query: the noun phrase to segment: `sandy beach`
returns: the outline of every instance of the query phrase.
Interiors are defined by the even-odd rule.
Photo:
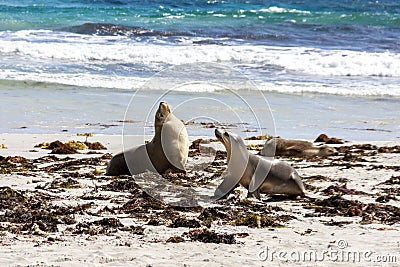
[[[347,142],[341,145],[335,145],[340,151],[338,155],[326,157],[287,157],[281,158],[294,166],[304,181],[307,192],[305,197],[292,198],[263,195],[261,200],[246,198],[246,190],[238,188],[226,199],[201,207],[184,208],[171,206],[155,200],[141,190],[132,177],[124,176],[110,177],[103,174],[111,155],[121,150],[122,137],[118,135],[95,135],[87,138],[89,142],[100,142],[107,150],[78,150],[79,154],[50,154],[51,150],[34,146],[44,142],[85,141],[86,137],[72,134],[0,134],[0,144],[5,144],[0,151],[1,166],[0,211],[0,266],[11,266],[266,266],[270,265],[287,266],[299,265],[304,266],[346,266],[350,263],[361,266],[397,266],[400,261],[400,235],[399,231],[400,213],[400,154],[398,142]],[[174,176],[174,183],[195,186],[205,180],[219,182],[218,177],[214,175],[226,167],[226,155],[221,150],[211,166],[201,173],[189,173],[187,177]],[[196,149],[191,149],[189,163],[196,155]],[[252,141],[253,144],[263,144],[263,141]]]
[[[49,0],[0,0],[0,266],[208,266],[400,266],[400,0],[350,1],[182,0],[178,1],[82,0],[67,1]],[[243,138],[250,153],[259,154],[267,136],[312,142],[333,147],[338,152],[327,156],[276,156],[294,167],[304,182],[305,196],[261,195],[261,199],[247,197],[247,189],[238,186],[225,199],[210,201],[227,170],[227,154],[224,145],[215,138],[216,128],[233,132]],[[191,144],[186,165],[180,165],[187,173],[175,173],[105,176],[108,162],[121,150],[145,144],[157,133],[154,124],[169,117],[155,113],[161,102],[167,102],[177,119],[172,126],[184,124],[190,140],[183,138],[180,143]],[[283,163],[276,176],[295,177],[298,195],[304,189],[293,169]],[[321,133],[344,142],[314,142]],[[155,152],[159,164],[166,168],[172,166]],[[234,173],[242,161],[230,161]],[[157,153],[160,146],[150,144]],[[242,145],[241,154],[248,156]]]

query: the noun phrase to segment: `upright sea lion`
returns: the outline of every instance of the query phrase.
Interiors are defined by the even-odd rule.
[[[271,157],[276,156],[328,156],[337,153],[336,149],[325,145],[321,146],[314,146],[311,142],[300,140],[290,140],[277,137],[272,138],[267,140],[264,145],[263,149],[261,150],[260,155],[265,156]]]
[[[155,130],[155,134],[152,140],[147,144],[127,150],[114,156],[110,161],[107,168],[106,175],[133,175],[147,171],[156,172],[162,174],[168,170],[175,172],[186,172],[185,165],[187,160],[189,149],[189,139],[184,123],[172,114],[170,106],[165,102],[161,102],[155,116],[155,120],[154,124]]]
[[[246,147],[242,138],[236,134],[216,129],[215,134],[219,141],[221,141],[227,150],[227,157],[228,165],[226,174],[223,181],[216,190],[214,194],[214,199],[218,199],[228,194],[238,183],[247,189],[250,195],[260,198],[260,193],[273,194],[300,195],[304,194],[305,189],[301,179],[295,169],[287,163],[276,159],[272,160],[255,155],[249,152]]]

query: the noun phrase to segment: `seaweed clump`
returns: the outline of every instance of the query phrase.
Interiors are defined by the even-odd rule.
[[[235,219],[233,220],[232,225],[237,226],[244,226],[260,228],[269,227],[283,227],[283,225],[278,222],[278,219],[271,216],[262,215],[251,213],[249,214],[245,214],[237,215]]]
[[[391,185],[400,185],[400,176],[395,176],[393,175],[392,177],[385,181],[380,184]]]
[[[225,234],[227,233],[220,234],[206,228],[197,228],[183,234],[183,236],[189,237],[191,241],[197,241],[205,243],[229,244],[233,244],[237,243],[234,234]]]
[[[95,150],[106,150],[107,148],[99,142],[89,143],[91,142],[69,141],[65,143],[64,143],[58,140],[52,142],[51,143],[45,142],[35,145],[35,147],[39,147],[43,149],[47,149],[52,150],[50,154],[75,154],[79,153],[78,150],[84,150],[88,149]]]
[[[9,174],[17,172],[24,172],[33,170],[35,167],[32,163],[32,162],[25,158],[20,156],[12,156],[4,157],[0,156],[0,174]]]
[[[120,221],[119,219],[113,218],[104,218],[102,219],[97,221],[91,222],[82,222],[77,224],[74,231],[72,232],[75,234],[87,234],[91,235],[106,234],[116,232],[118,228],[123,228],[124,226]]]
[[[50,182],[45,185],[44,188],[53,189],[71,189],[80,188],[81,186],[79,182],[72,178],[69,177],[65,179],[61,178],[57,178]]]
[[[196,228],[201,227],[201,225],[199,221],[195,219],[189,219],[185,217],[181,216],[177,216],[179,217],[174,218],[172,222],[168,227],[174,228],[181,227]]]
[[[394,206],[381,204],[377,204],[373,203],[365,204],[359,201],[355,200],[349,200],[345,199],[338,195],[336,195],[322,200],[318,199],[312,201],[314,205],[315,212],[327,216],[345,216],[350,217],[357,216],[362,218],[360,222],[362,224],[377,223],[390,224],[394,224],[400,222],[400,208]]]
[[[0,222],[9,222],[13,224],[13,231],[17,233],[24,231],[32,232],[34,234],[49,232],[58,232],[58,224],[72,224],[76,222],[71,215],[86,208],[78,207],[60,207],[48,204],[50,198],[48,195],[35,193],[35,196],[26,197],[24,193],[15,190],[9,187],[2,187],[0,190],[0,209],[4,211],[0,216]]]

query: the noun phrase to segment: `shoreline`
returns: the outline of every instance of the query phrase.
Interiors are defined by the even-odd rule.
[[[209,266],[211,262],[222,266],[259,265],[273,263],[289,267],[295,262],[302,266],[316,265],[321,262],[328,266],[347,266],[349,262],[363,265],[396,266],[400,260],[398,245],[400,240],[395,237],[399,232],[400,188],[397,179],[400,168],[400,153],[376,153],[372,150],[360,148],[325,158],[281,158],[294,166],[306,184],[307,197],[294,199],[262,195],[261,201],[246,198],[246,191],[240,188],[226,200],[205,207],[179,209],[155,202],[141,194],[131,177],[107,177],[95,170],[103,170],[110,154],[118,152],[123,139],[117,135],[96,135],[88,138],[89,142],[99,141],[109,149],[95,154],[78,154],[50,157],[49,150],[34,148],[35,144],[42,142],[78,140],[84,141],[85,137],[67,134],[57,135],[15,135],[1,134],[0,141],[10,148],[0,150],[0,155],[4,157],[11,156],[10,173],[0,174],[2,201],[8,201],[4,190],[8,186],[17,197],[8,205],[15,205],[14,211],[29,208],[28,203],[42,202],[43,208],[36,211],[33,205],[30,209],[43,219],[29,219],[25,224],[10,216],[13,211],[0,212],[0,264],[10,266],[38,264],[42,266],[79,266],[83,264],[94,266],[124,266],[135,263],[162,266],[185,264],[192,266]],[[350,258],[337,258],[323,254],[325,250],[346,253]],[[369,142],[369,144],[379,146],[399,145],[397,141]],[[203,238],[209,238],[210,244],[195,238],[196,231],[203,231]],[[59,222],[55,224],[45,219],[49,215],[58,217]],[[250,219],[253,214],[258,214],[261,225]],[[276,254],[281,252],[293,256],[281,259]],[[339,146],[349,146],[368,142],[350,142]],[[200,217],[208,215],[205,210],[215,213],[215,217]],[[379,262],[378,256],[386,256],[387,262]],[[42,214],[46,209],[53,210],[54,214]],[[295,258],[305,254],[311,259],[300,259]],[[226,159],[219,159],[222,168],[226,163]],[[246,221],[240,221],[237,214],[244,217]],[[27,197],[31,197],[28,202],[21,201]],[[38,152],[28,152],[32,149],[41,150]]]
[[[349,140],[377,141],[382,140],[400,140],[399,99],[385,96],[364,97],[301,93],[297,94],[251,91],[197,92],[170,92],[151,90],[129,91],[80,87],[66,87],[60,90],[51,86],[39,91],[33,87],[14,87],[0,89],[3,95],[0,102],[4,109],[3,122],[0,127],[0,133],[18,134],[22,133],[53,134],[92,132],[96,134],[121,134],[123,130],[123,120],[134,121],[125,126],[132,127],[132,134],[140,134],[141,124],[148,121],[145,115],[152,110],[155,101],[167,101],[179,118],[185,121],[195,121],[196,125],[188,125],[189,135],[214,135],[200,123],[219,122],[239,131],[245,130],[254,131],[254,135],[261,134],[258,125],[264,126],[263,133],[294,139],[312,139],[323,133]],[[134,103],[129,106],[130,99],[134,99]],[[258,113],[254,119],[254,112]],[[243,97],[247,103],[242,102]],[[257,120],[262,120],[259,124]]]

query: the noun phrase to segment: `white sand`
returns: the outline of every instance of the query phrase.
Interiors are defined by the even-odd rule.
[[[400,262],[400,225],[374,224],[359,225],[360,217],[306,217],[305,213],[311,213],[312,209],[304,209],[303,203],[297,203],[294,199],[267,203],[284,208],[286,213],[296,217],[283,228],[261,228],[237,227],[215,223],[211,229],[223,233],[249,233],[247,237],[235,239],[241,243],[230,245],[187,241],[180,243],[166,243],[167,238],[189,231],[189,228],[170,228],[163,226],[147,226],[143,236],[121,231],[105,235],[73,235],[62,231],[40,235],[24,234],[13,234],[7,231],[0,231],[0,266],[145,266],[282,266],[300,265],[305,266],[346,266],[350,263],[359,266],[398,266]],[[380,169],[370,170],[366,167],[344,168],[339,166],[309,167],[312,163],[292,162],[301,176],[321,175],[329,177],[329,181],[311,181],[311,185],[322,189],[334,184],[341,178],[348,178],[347,188],[373,193],[378,192],[376,185],[388,179],[393,175],[400,175],[393,170]],[[86,137],[78,137],[74,135],[14,135],[2,134],[0,138],[0,144],[4,143],[9,149],[0,149],[0,156],[22,156],[28,158],[39,158],[50,151],[34,148],[34,144],[58,140],[62,141],[75,140],[84,141]],[[9,186],[16,190],[28,190],[35,191],[36,186],[50,181],[55,178],[44,173],[41,177],[36,177],[11,174],[0,174],[0,186]],[[77,196],[93,190],[93,183],[102,184],[99,181],[80,181],[85,187],[72,191],[59,192],[59,203],[70,204],[81,203]],[[99,141],[107,147],[109,153],[115,153],[121,150],[122,136],[108,136],[96,135],[87,140],[91,142]],[[399,166],[400,154],[378,154],[369,158],[365,165],[386,165]],[[376,196],[345,195],[345,199],[357,199],[365,203],[374,202]],[[126,225],[137,225],[134,220],[123,216],[102,214],[97,219],[109,216],[117,216]],[[332,220],[337,221],[352,221],[353,223],[340,226],[327,226],[322,222]],[[75,217],[77,221],[94,220],[88,214]],[[111,204],[106,201],[94,200],[99,208]],[[400,201],[398,197],[387,204],[399,207]],[[97,155],[68,155],[77,158]],[[321,196],[316,192],[309,192],[310,196]],[[394,143],[386,142],[378,145],[390,144]],[[5,227],[7,222],[0,222]],[[306,255],[306,259],[302,259],[302,255]],[[38,152],[28,152],[36,149]],[[49,242],[49,237],[55,239]]]

